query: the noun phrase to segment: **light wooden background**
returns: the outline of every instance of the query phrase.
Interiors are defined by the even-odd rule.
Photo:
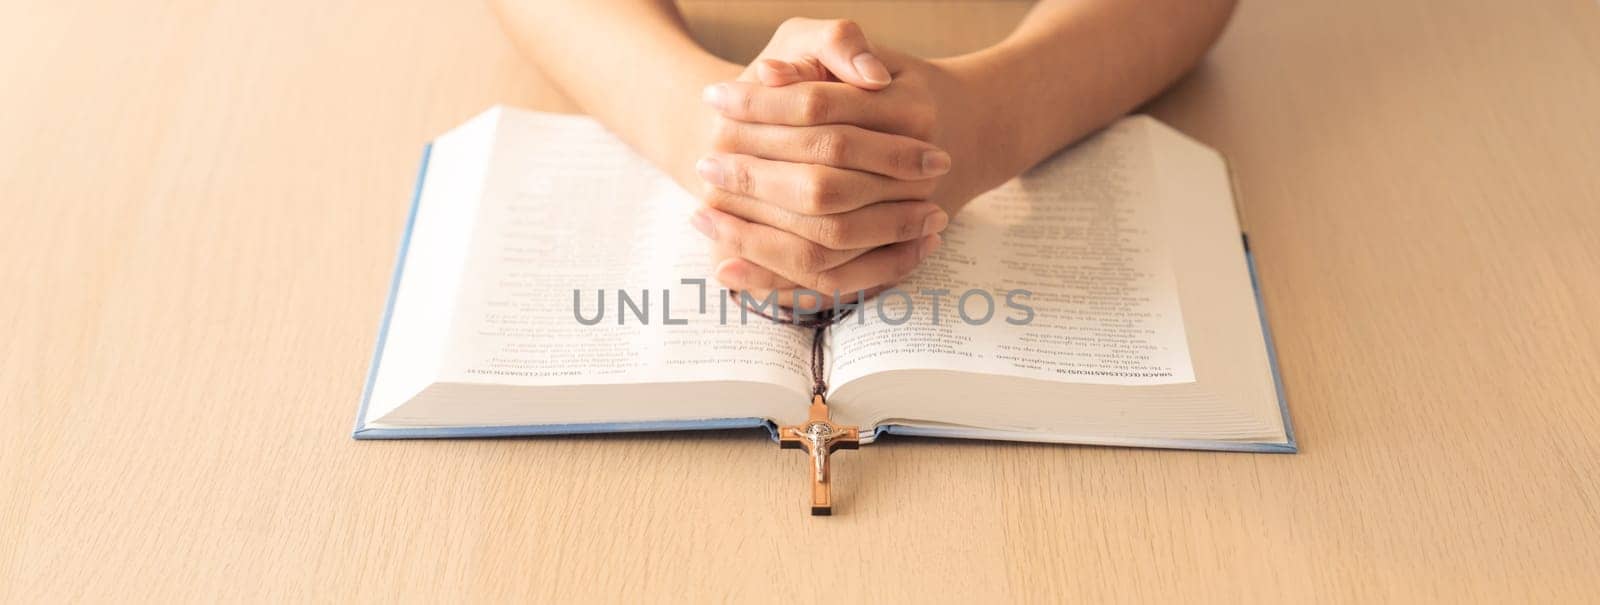
[[[570,107],[510,50],[484,6],[466,1],[189,1],[179,2],[6,2],[0,10],[0,502],[0,600],[383,601],[570,599],[899,600],[1501,601],[1591,600],[1600,575],[1600,10],[1594,1],[1247,1],[1211,61],[1150,111],[1227,154],[1236,169],[1303,452],[1296,457],[901,440],[840,457],[840,516],[806,517],[801,459],[753,433],[425,442],[353,442],[349,436],[422,143],[496,101],[555,110]],[[993,41],[1027,8],[1016,2],[694,2],[687,4],[698,34],[721,53],[750,53],[785,13],[856,16],[876,38],[937,55]]]

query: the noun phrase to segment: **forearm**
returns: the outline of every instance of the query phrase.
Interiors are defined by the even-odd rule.
[[[685,185],[696,182],[690,150],[703,147],[708,133],[702,122],[687,118],[709,113],[700,100],[700,90],[709,83],[734,78],[742,68],[709,54],[691,39],[672,0],[492,0],[491,4],[508,34],[528,58],[585,112],[596,118],[646,157]]]
[[[1006,40],[985,50],[949,60],[947,66],[966,77],[979,80],[970,84],[989,93],[981,97],[975,110],[992,124],[984,130],[995,138],[979,145],[1000,154],[1009,178],[1147,101],[1191,69],[1219,36],[1232,11],[1234,0],[1043,0]]]

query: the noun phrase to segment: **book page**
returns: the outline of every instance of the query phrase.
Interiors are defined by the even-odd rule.
[[[748,325],[740,325],[738,307],[719,298],[716,284],[682,283],[684,279],[705,279],[710,264],[706,243],[686,222],[696,200],[589,118],[503,109],[463,278],[442,380],[513,385],[576,385],[734,380],[768,382],[806,391],[809,387],[809,332],[753,317]]]
[[[969,204],[944,235],[946,244],[896,289],[903,293],[870,300],[833,330],[830,386],[836,387],[872,372],[907,369],[939,369],[1089,384],[1144,385],[1194,382],[1194,377],[1173,270],[1162,235],[1166,232],[1150,147],[1141,122],[1126,119]]]

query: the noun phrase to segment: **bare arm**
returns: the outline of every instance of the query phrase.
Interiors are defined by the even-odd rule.
[[[704,150],[708,145],[712,112],[700,102],[701,90],[711,82],[734,79],[743,67],[716,58],[692,40],[673,0],[490,0],[505,30],[526,57],[563,90],[583,111],[595,117],[646,157],[687,187],[699,188],[692,164],[697,156],[687,150]]]
[[[1220,35],[1232,12],[1236,0],[1041,0],[1007,39],[986,49],[944,63],[973,89],[989,93],[975,95],[976,109],[991,117],[975,143],[978,148],[1007,151],[1001,182],[1149,100],[1191,69]]]

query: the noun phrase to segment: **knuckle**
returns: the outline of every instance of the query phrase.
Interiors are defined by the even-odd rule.
[[[862,31],[858,24],[851,20],[845,19],[834,19],[826,22],[823,27],[824,38],[830,41],[843,41],[861,37]]]
[[[831,107],[830,99],[820,90],[816,88],[809,88],[801,95],[799,111],[801,121],[806,124],[824,123],[828,118]]]
[[[755,116],[757,100],[755,91],[742,86],[730,86],[725,87],[730,98],[728,106],[735,115],[743,117]]]
[[[820,273],[827,269],[830,251],[822,246],[807,242],[794,256],[795,268],[799,273],[810,275]]]
[[[716,241],[720,250],[728,257],[746,257],[746,244],[743,231],[739,226],[729,226],[725,228],[719,228],[716,235]]]
[[[729,168],[727,182],[730,190],[737,193],[749,193],[752,189],[752,179],[750,162],[743,158],[735,158],[728,162]]]
[[[843,163],[849,150],[846,136],[835,130],[828,129],[819,131],[810,138],[808,145],[811,154],[820,163],[832,165],[839,165]]]
[[[899,145],[890,156],[889,160],[900,174],[909,175],[913,178],[921,177],[922,173],[922,161],[925,150],[921,145]]]
[[[809,275],[807,281],[816,292],[823,293],[830,293],[844,290],[843,284],[834,270],[817,271]]]
[[[929,103],[916,103],[908,105],[905,111],[908,129],[912,132],[907,135],[919,139],[926,140],[932,136],[937,120],[937,110]]]
[[[828,212],[842,201],[843,191],[835,180],[821,173],[820,169],[814,169],[812,175],[805,179],[801,198],[807,210],[815,214],[824,214]]]
[[[847,160],[853,147],[847,136],[835,134],[828,136],[822,148],[821,158],[827,163],[836,166],[842,166]]]
[[[901,217],[897,230],[896,241],[909,241],[915,239],[921,235],[923,225],[921,220],[918,220],[918,215],[907,213]]]
[[[836,250],[842,250],[848,248],[854,231],[853,223],[836,216],[825,216],[816,219],[814,234],[815,241],[821,245]]]

